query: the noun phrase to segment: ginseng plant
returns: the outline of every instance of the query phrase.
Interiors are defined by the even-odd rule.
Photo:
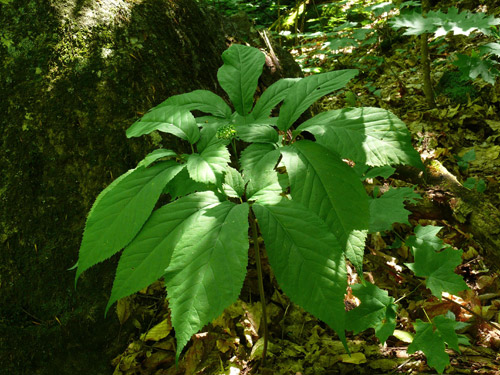
[[[99,194],[88,216],[79,255],[76,278],[90,267],[110,257],[123,249],[106,311],[117,300],[132,294],[161,278],[165,281],[171,317],[177,340],[177,360],[190,337],[218,316],[238,298],[246,275],[250,237],[255,250],[261,298],[265,304],[258,236],[262,236],[270,265],[280,286],[290,299],[330,326],[345,344],[346,315],[344,301],[347,284],[346,258],[361,272],[365,241],[370,223],[369,197],[353,164],[362,169],[405,163],[422,169],[422,163],[404,123],[387,110],[376,108],[347,108],[323,112],[298,125],[296,120],[319,98],[342,88],[357,74],[357,70],[348,69],[313,75],[300,79],[282,79],[271,85],[254,104],[254,95],[266,56],[257,49],[241,45],[233,45],[222,54],[224,64],[218,71],[218,81],[230,99],[234,110],[220,97],[210,91],[200,90],[171,97],[149,111],[126,131],[128,137],[137,137],[156,131],[170,133],[190,144],[191,154],[182,154],[166,149],[155,149],[133,169],[120,176]],[[170,203],[154,209],[161,194],[168,194]],[[272,110],[282,102],[278,117],[271,117]],[[193,109],[207,116],[194,117]]]

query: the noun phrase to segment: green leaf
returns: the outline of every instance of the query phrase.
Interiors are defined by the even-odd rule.
[[[183,167],[172,161],[167,161],[155,165],[150,168],[140,167],[121,176],[99,194],[88,216],[79,253],[78,268],[76,274],[76,281],[82,272],[94,265],[110,257],[124,247],[134,238],[150,215],[152,210],[164,187]]]
[[[418,225],[415,228],[415,235],[408,238],[406,242],[407,246],[415,248],[428,248],[436,252],[437,251],[441,250],[444,246],[443,240],[436,236],[443,227],[429,225],[425,226]]]
[[[496,56],[500,56],[500,44],[498,43],[489,43],[485,45],[479,47],[480,54],[484,56],[485,55],[492,54]]]
[[[358,74],[358,70],[352,69],[342,70],[313,75],[307,77],[295,83],[288,91],[281,108],[277,125],[280,130],[285,131],[289,129],[305,110],[317,100],[323,96],[344,87],[352,78]]]
[[[455,268],[461,263],[462,250],[454,250],[449,247],[438,253],[436,250],[440,250],[443,246],[443,241],[435,236],[441,228],[432,226],[417,226],[415,230],[415,236],[410,237],[407,241],[407,245],[411,247],[412,252],[414,256],[414,263],[405,263],[417,276],[426,278],[426,287],[430,289],[433,295],[441,299],[442,292],[455,293],[469,288],[460,276],[454,273]]]
[[[342,161],[338,155],[319,145],[310,141],[299,141],[280,150],[290,179],[292,198],[306,207],[323,219],[332,232],[336,235],[347,256],[355,266],[360,273],[362,269],[362,260],[364,252],[364,244],[369,223],[369,212],[368,197],[361,182],[352,168]]]
[[[245,191],[245,183],[240,173],[234,168],[228,167],[225,176],[224,182],[222,186],[224,193],[228,196],[233,198],[237,198],[242,197]]]
[[[202,327],[217,317],[231,304],[236,301],[240,293],[246,273],[248,254],[248,217],[249,207],[247,203],[239,205],[226,201],[221,203],[199,210],[192,220],[188,231],[185,231],[175,248],[169,266],[165,275],[165,279],[171,312],[172,323],[176,333],[177,345],[177,358],[192,335],[199,331]]]
[[[200,136],[200,132],[194,116],[188,111],[176,107],[168,106],[164,106],[160,107],[157,107],[143,116],[143,117],[128,128],[126,133],[128,138],[142,136],[140,135],[148,134],[155,130],[172,134],[193,144],[197,142]]]
[[[388,166],[382,166],[380,167],[374,167],[370,169],[365,173],[364,178],[365,179],[372,178],[381,177],[385,179],[389,178],[395,171],[395,168]]]
[[[427,358],[428,365],[436,369],[439,373],[443,373],[444,369],[449,363],[449,357],[445,350],[445,344],[459,352],[459,337],[454,330],[463,328],[463,324],[455,321],[454,315],[450,312],[446,317],[442,315],[436,316],[431,323],[422,322],[419,318],[414,324],[416,333],[412,343],[408,346],[408,353],[411,354],[419,350],[423,352]]]
[[[191,178],[195,181],[207,184],[210,183],[216,184],[226,169],[227,165],[230,161],[230,155],[225,145],[221,141],[214,136],[204,147],[200,154],[194,153],[188,156],[187,163],[187,169]],[[203,133],[211,131],[207,129],[203,129]]]
[[[394,29],[407,28],[403,35],[420,35],[424,33],[434,33],[437,29],[432,18],[427,18],[416,12],[406,13],[392,19],[389,22]]]
[[[419,155],[412,146],[411,137],[404,123],[389,111],[379,108],[367,107],[363,108],[349,108],[324,112],[305,122],[297,128],[293,135],[306,130],[315,136],[316,142],[346,158],[350,159],[357,163],[367,164],[371,166],[377,166],[402,164],[411,165],[423,169],[423,165]]]
[[[355,334],[370,328],[374,328],[377,337],[383,344],[387,339],[393,333],[396,326],[396,316],[397,306],[394,302],[394,298],[388,296],[388,292],[379,288],[375,285],[370,283],[356,284],[351,286],[354,295],[360,299],[361,305],[347,312],[347,330],[353,330]]]
[[[392,230],[392,223],[400,223],[409,224],[408,217],[411,213],[411,212],[405,209],[404,202],[415,203],[417,199],[421,199],[420,195],[414,192],[413,188],[407,187],[400,188],[391,188],[380,197],[370,199],[370,223],[369,232],[371,233],[388,230]]]
[[[244,180],[248,182],[247,189],[247,199],[250,201],[257,201],[262,204],[274,204],[279,202],[282,198],[281,193],[287,188],[289,183],[286,175],[277,173],[275,169],[281,152],[273,146],[264,144],[255,143],[246,148],[242,153],[241,162],[243,172]]]
[[[279,284],[290,299],[333,328],[345,344],[345,315],[344,296],[347,284],[347,276],[343,252],[338,241],[321,219],[296,201],[283,200],[275,205],[266,206],[255,204],[251,207],[257,218],[271,266]]]
[[[393,336],[406,343],[411,343],[413,340],[414,339],[414,335],[412,333],[400,330],[394,330],[393,335]]]
[[[212,116],[201,116],[195,118],[198,125],[204,129],[207,127],[216,129],[221,126],[231,123],[231,118],[220,118]]]
[[[477,12],[463,11],[459,13],[459,10],[455,7],[449,7],[447,14],[440,11],[430,11],[427,15],[427,17],[433,20],[434,24],[438,27],[435,33],[435,37],[444,36],[451,32],[455,35],[469,35],[476,30],[487,35],[491,34],[491,27],[500,24],[500,19],[496,18],[492,15],[488,15],[481,12]]]
[[[117,300],[136,292],[149,285],[163,276],[169,264],[174,248],[183,234],[189,231],[198,212],[219,203],[219,200],[212,191],[192,194],[164,206],[153,212],[139,233],[124,250],[119,261],[111,295],[105,311]]]
[[[157,149],[148,154],[142,161],[138,163],[138,166],[148,167],[149,166],[156,161],[161,158],[176,157],[177,155],[174,151],[166,149]]]
[[[155,108],[166,106],[176,107],[187,111],[198,110],[207,113],[209,113],[217,117],[229,118],[232,112],[230,108],[223,99],[214,93],[207,90],[197,90],[190,92],[170,97]]]
[[[226,139],[221,139],[217,137],[217,132],[220,127],[228,126],[229,121],[223,123],[217,122],[203,127],[200,133],[200,138],[196,145],[196,150],[197,148],[198,153],[202,153],[205,149],[210,148],[217,148],[222,146],[226,146],[231,142]]]
[[[195,192],[215,191],[215,184],[206,184],[199,182],[195,181],[189,177],[189,172],[187,171],[186,164],[183,165],[184,167],[171,181],[166,187],[163,192],[170,195],[171,199],[174,200],[180,197],[182,197]]]
[[[218,71],[217,77],[221,86],[227,93],[236,110],[240,115],[245,116],[250,113],[253,105],[253,97],[258,84],[258,80],[262,72],[265,56],[262,52],[255,48],[249,47],[242,45],[234,44],[222,53],[222,57],[224,64]]]
[[[247,180],[251,178],[251,176],[259,171],[266,169],[273,159],[274,160],[273,169],[276,165],[280,156],[280,152],[273,144],[258,143],[254,143],[245,148],[241,154],[240,159],[240,165],[244,175]]]
[[[479,31],[487,35],[491,34],[490,27],[500,24],[500,19],[494,18],[494,16],[489,16],[484,13],[478,12],[472,13],[468,11],[464,11],[459,13],[457,7],[449,7],[447,14],[440,11],[429,11],[425,17],[421,14],[416,12],[412,13],[403,14],[395,18],[390,22],[393,28],[398,29],[404,27],[408,28],[403,35],[420,35],[424,33],[433,33],[437,37],[443,36],[450,32],[456,35],[469,35],[475,31]]]
[[[452,63],[458,67],[464,77],[471,79],[476,79],[479,75],[485,81],[493,85],[495,84],[496,77],[500,75],[500,71],[496,69],[497,63],[490,59],[484,57],[476,56],[469,56],[461,54],[457,54],[457,60]]]
[[[248,187],[248,201],[254,201],[264,205],[271,205],[276,204],[281,201],[283,197],[282,194],[288,185],[288,179],[286,175],[280,174],[274,171],[262,172],[262,176],[257,176],[258,178],[249,182]]]
[[[251,114],[254,119],[264,119],[270,116],[272,109],[276,107],[286,96],[291,87],[298,81],[302,78],[287,78],[285,79],[281,79],[274,83],[266,89],[257,102]]]
[[[278,134],[276,130],[271,126],[266,124],[254,123],[249,124],[236,126],[237,135],[238,139],[251,143],[251,142],[268,143],[278,143]]]

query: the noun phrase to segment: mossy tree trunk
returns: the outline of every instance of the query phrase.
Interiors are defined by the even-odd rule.
[[[224,27],[218,16],[203,8],[194,0],[83,1],[59,0],[53,2],[14,0],[6,5],[1,5],[0,81],[1,141],[0,166],[0,355],[0,374],[111,374],[110,359],[121,352],[135,328],[131,324],[121,327],[113,312],[104,319],[104,309],[112,284],[116,259],[95,266],[81,277],[76,292],[74,288],[74,271],[67,271],[76,261],[86,215],[98,193],[116,177],[133,167],[148,152],[160,146],[177,149],[181,146],[171,138],[158,136],[127,140],[124,131],[141,114],[171,95],[198,89],[207,89],[218,92],[216,73],[222,62],[220,56],[227,46]]]

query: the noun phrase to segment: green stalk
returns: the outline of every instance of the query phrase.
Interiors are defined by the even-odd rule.
[[[264,367],[266,357],[268,341],[267,313],[266,308],[266,300],[264,291],[263,278],[260,250],[258,239],[258,234],[256,220],[255,215],[250,207],[250,218],[251,230],[253,238],[255,254],[257,270],[259,291],[262,307],[262,315],[264,334],[264,344],[261,363],[261,366]]]
[[[428,40],[429,34],[425,33],[420,36],[421,48],[421,60],[423,79],[423,87],[424,93],[426,97],[427,102],[430,108],[435,108],[436,106],[432,84],[430,72],[431,71],[430,66],[429,51]],[[430,0],[422,0],[422,15],[425,16],[430,8]]]
[[[239,159],[236,144],[236,142],[234,138],[231,141],[231,143],[233,151],[235,157],[235,161],[236,169],[240,170],[239,169]]]

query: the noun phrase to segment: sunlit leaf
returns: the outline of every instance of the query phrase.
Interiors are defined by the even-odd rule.
[[[376,198],[370,199],[370,222],[369,231],[372,233],[380,231],[391,230],[393,223],[400,223],[409,224],[408,217],[411,213],[411,212],[405,209],[404,202],[416,203],[416,199],[421,199],[420,195],[416,194],[412,188],[406,187],[400,188],[391,188],[380,197]]]
[[[117,179],[99,194],[88,216],[80,250],[76,278],[88,268],[110,257],[124,247],[134,238],[150,215],[164,187],[183,167],[172,161],[165,161],[150,168],[140,167],[126,173]]]
[[[362,184],[353,169],[343,162],[338,155],[319,145],[310,141],[299,141],[280,150],[289,176],[291,189],[291,195],[294,200],[302,204],[320,217],[337,237],[348,258],[352,261],[360,272],[362,268],[362,260],[364,252],[364,243],[369,223],[369,212],[368,197]]]
[[[352,78],[358,74],[358,70],[352,69],[334,71],[320,74],[311,75],[295,83],[288,91],[281,108],[277,125],[280,130],[285,131],[295,122],[306,109],[323,96],[344,87]]]
[[[126,133],[128,138],[144,135],[156,130],[174,135],[193,144],[197,142],[200,136],[200,132],[194,116],[189,111],[170,106],[161,106],[163,107],[158,107],[147,113],[143,117],[128,128]]]
[[[300,78],[288,78],[286,79],[282,79],[274,83],[266,89],[257,102],[251,114],[255,120],[269,117],[273,108],[279,104],[286,96],[289,90]]]
[[[246,272],[248,253],[248,204],[236,205],[227,201],[197,211],[188,231],[182,235],[175,248],[165,276],[172,322],[176,333],[177,347],[177,358],[192,335],[199,331],[202,327],[220,315],[224,309],[236,301],[241,291]]]
[[[442,292],[455,293],[469,288],[460,276],[454,273],[455,268],[461,263],[462,250],[455,250],[449,247],[446,248],[440,252],[435,251],[440,250],[444,247],[442,240],[435,236],[441,228],[432,226],[417,226],[415,229],[415,236],[410,237],[406,242],[411,248],[414,258],[414,263],[405,263],[417,276],[426,278],[426,287],[430,289],[433,295],[441,299]]]
[[[211,192],[192,194],[167,205],[153,212],[141,231],[125,249],[119,261],[111,295],[107,305],[106,312],[115,301],[138,291],[162,277],[170,262],[173,250],[181,237],[185,232],[189,231],[193,222],[197,217],[198,212],[219,203],[219,199]]]
[[[253,209],[258,220],[271,266],[278,282],[290,299],[332,327],[345,343],[345,317],[344,296],[347,284],[347,277],[343,253],[338,241],[321,219],[302,205],[286,199],[275,205],[266,206],[254,204]]]
[[[414,353],[418,350],[422,351],[426,355],[428,365],[436,369],[439,373],[443,373],[444,369],[449,363],[449,355],[445,352],[446,344],[453,349],[460,352],[458,344],[460,338],[455,331],[464,327],[464,323],[456,322],[453,313],[449,312],[446,316],[440,315],[435,317],[431,323],[424,322],[419,319],[414,323],[416,333],[412,343],[408,346],[408,354]]]
[[[412,146],[411,137],[404,123],[389,111],[379,108],[365,107],[363,108],[349,108],[324,112],[319,114],[298,127],[294,134],[298,134],[302,131],[308,131],[315,136],[316,142],[346,158],[350,159],[358,163],[376,166],[405,164],[424,169],[419,155]]]
[[[231,109],[221,97],[212,92],[205,90],[196,90],[191,92],[172,96],[156,107],[170,106],[189,111],[196,110],[211,114],[218,117],[229,118],[231,115]]]
[[[236,110],[240,115],[245,116],[252,110],[255,90],[256,90],[259,78],[261,74],[265,60],[265,55],[257,49],[242,45],[234,44],[229,48],[223,52],[222,57],[224,64],[218,71],[217,77],[221,86],[226,92],[230,98]]]
[[[361,305],[347,312],[347,330],[353,330],[355,334],[370,328],[374,328],[377,337],[383,344],[394,331],[396,324],[396,316],[397,306],[394,302],[394,298],[388,296],[388,292],[379,288],[375,285],[370,283],[356,284],[351,286],[354,295],[361,300]]]

